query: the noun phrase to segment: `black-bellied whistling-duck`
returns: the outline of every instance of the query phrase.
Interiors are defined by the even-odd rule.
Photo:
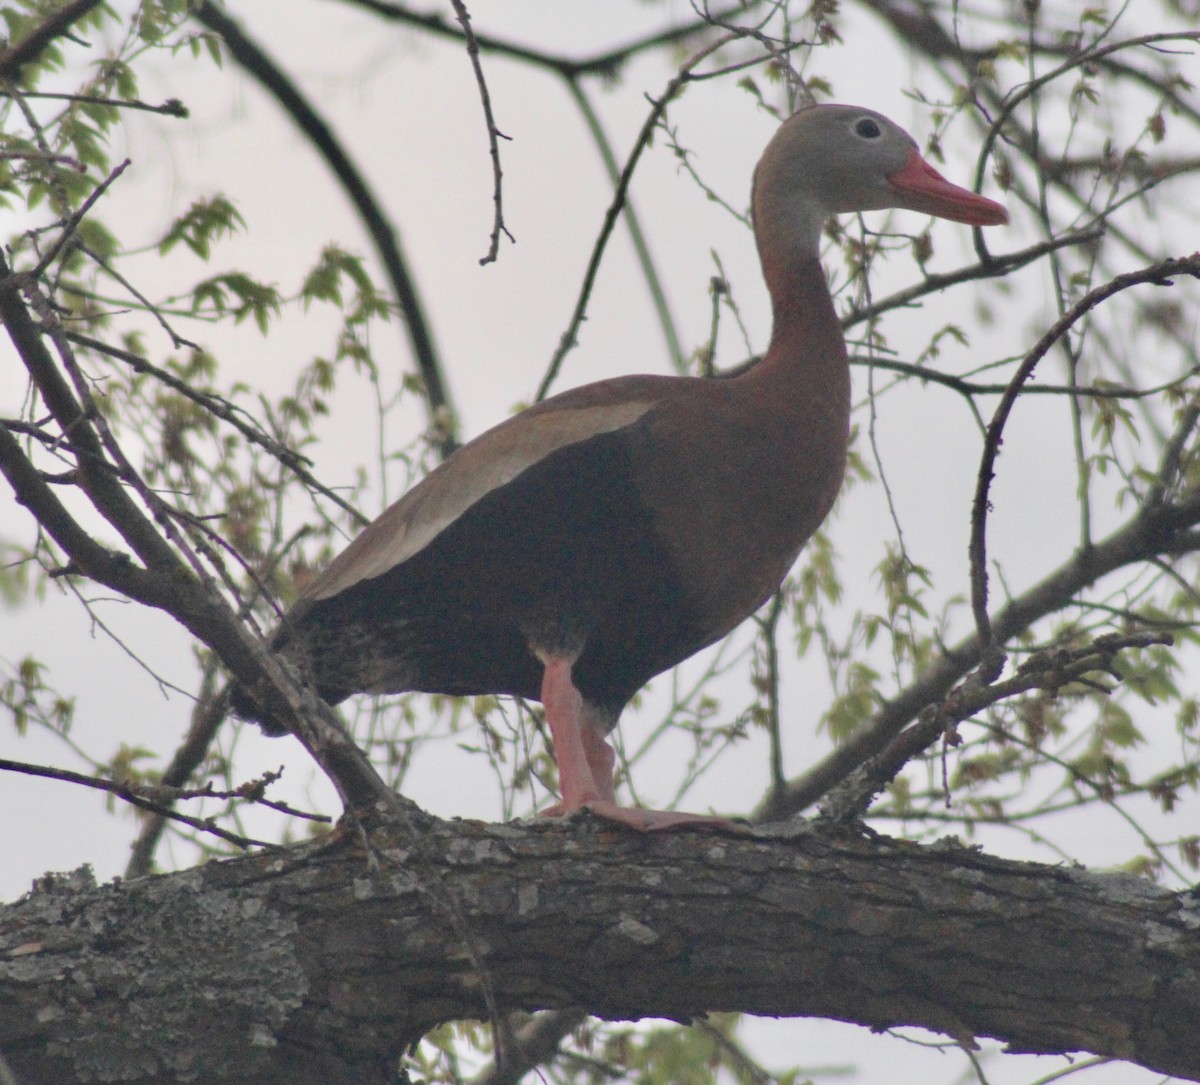
[[[800,110],[780,127],[757,165],[753,191],[753,222],[774,316],[773,338],[761,363],[732,380],[643,375],[606,380],[557,395],[500,424],[459,450],[364,530],[307,589],[283,622],[274,642],[331,704],[357,692],[505,693],[541,700],[550,729],[563,797],[543,814],[563,815],[582,808],[638,829],[661,829],[706,819],[693,815],[623,808],[614,801],[612,750],[604,739],[641,685],[729,632],[776,591],[802,547],[829,511],[842,481],[849,425],[850,381],[845,343],[817,254],[823,224],[834,213],[901,207],[981,227],[1008,221],[1001,205],[947,182],[923,160],[910,136],[879,113],[846,105],[819,105]],[[234,690],[234,711],[282,733],[245,690]]]

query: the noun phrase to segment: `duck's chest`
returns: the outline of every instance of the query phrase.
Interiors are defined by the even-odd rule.
[[[656,431],[655,418],[647,419],[645,440],[632,449],[637,485],[654,527],[686,591],[688,608],[707,641],[721,636],[752,612],[780,585],[804,544],[828,514],[840,488],[845,468],[849,421],[849,380],[843,387],[825,388],[819,397],[772,404],[741,402],[736,395],[710,405],[702,422],[684,417],[663,422]]]

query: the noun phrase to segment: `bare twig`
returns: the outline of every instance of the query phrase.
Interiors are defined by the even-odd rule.
[[[157,795],[158,787],[126,784],[85,775],[68,770],[14,761],[0,758],[0,771],[8,771],[57,780],[100,790],[113,795],[134,806],[218,837],[243,849],[255,846],[273,850],[282,850],[280,845],[241,836],[220,828],[213,818],[197,818],[182,814],[165,804],[181,796],[170,794]]]
[[[862,355],[850,355],[851,364],[893,372],[945,387],[965,397],[1003,395],[1009,387],[1008,383],[983,383],[909,362]],[[1098,400],[1137,400],[1149,398],[1179,387],[1200,373],[1200,365],[1189,369],[1169,381],[1147,388],[1134,388],[1121,385],[1105,386],[1074,386],[1054,384],[1039,384],[1023,388],[1021,394],[1039,396],[1075,396]]]
[[[1051,252],[1066,247],[1088,244],[1096,241],[1103,236],[1103,229],[1087,229],[1037,243],[1017,252],[998,256],[990,255],[988,259],[951,272],[926,276],[922,281],[863,307],[850,310],[842,319],[843,330],[871,320],[886,312],[906,306],[921,298],[962,283],[1001,277],[1030,264]]]
[[[760,677],[766,688],[758,691],[765,696],[767,707],[767,727],[770,744],[770,778],[772,791],[781,791],[785,786],[782,743],[780,701],[780,675],[777,637],[779,621],[783,613],[786,596],[784,589],[775,592],[763,615],[755,619],[759,627],[759,635],[764,657],[765,673]]]
[[[194,10],[194,16],[221,36],[231,55],[273,95],[324,158],[353,203],[375,245],[396,296],[419,373],[422,379],[435,444],[444,457],[457,446],[455,412],[442,371],[442,365],[414,278],[401,251],[396,231],[385,215],[381,205],[326,122],[290,79],[220,6],[205,0]]]
[[[149,103],[136,99],[116,99],[84,94],[59,93],[24,91],[23,96],[28,99],[43,100],[60,100],[78,104],[91,104],[151,112],[162,115],[185,119],[190,116],[189,110],[179,99],[171,98],[159,104]],[[0,97],[11,95],[0,86]]]
[[[310,471],[312,461],[263,433],[258,427],[244,420],[242,410],[216,394],[199,390],[133,352],[80,333],[67,331],[66,337],[70,341],[123,362],[139,373],[151,376],[238,430],[247,441],[261,448],[295,474],[311,492],[320,494],[346,512],[358,526],[365,526],[369,519],[334,491],[321,483]]]
[[[681,374],[686,371],[686,362],[677,327],[637,212],[632,202],[627,200],[624,210],[624,220],[651,298],[673,367]],[[578,79],[568,78],[567,85],[600,154],[611,183],[617,185],[620,179],[620,169],[600,120]]]
[[[1200,252],[1189,256],[1164,260],[1145,268],[1118,276],[1085,295],[1045,332],[1022,362],[988,425],[972,509],[970,545],[972,608],[980,641],[988,650],[995,644],[987,607],[988,579],[986,564],[986,530],[990,488],[1006,421],[1019,393],[1043,356],[1086,314],[1112,296],[1130,287],[1146,283],[1170,285],[1170,276],[1184,274],[1200,277]]]
[[[725,34],[692,56],[671,80],[660,97],[654,100],[620,176],[611,202],[594,245],[572,315],[537,390],[535,399],[539,401],[545,398],[556,379],[567,354],[577,343],[577,335],[583,321],[603,256],[617,220],[623,210],[629,186],[638,163],[668,105],[692,77],[693,70],[710,56],[738,38],[738,34]]]
[[[515,243],[515,239],[504,223],[502,196],[502,171],[498,139],[511,139],[499,130],[495,123],[489,90],[482,70],[479,45],[471,25],[470,16],[464,0],[451,0],[455,15],[462,29],[465,43],[478,86],[488,134],[489,150],[492,163],[494,186],[493,190],[494,218],[488,253],[479,261],[482,266],[495,261],[498,254],[500,237],[502,233]]]
[[[127,157],[123,162],[113,169],[108,175],[92,192],[64,224],[60,235],[47,253],[40,259],[38,263],[28,274],[30,280],[36,280],[50,265],[72,238],[79,225],[98,200],[131,163]]]

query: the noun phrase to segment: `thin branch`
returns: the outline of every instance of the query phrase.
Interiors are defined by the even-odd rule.
[[[177,579],[188,565],[199,582],[211,589],[210,575],[202,559],[178,525],[172,509],[142,477],[127,458],[98,403],[55,314],[49,308],[35,285],[29,287],[30,302],[41,309],[45,335],[53,342],[76,398],[72,401],[70,387],[55,392],[62,400],[63,413],[81,433],[95,436],[100,454],[79,460],[80,483],[95,507],[135,550],[148,567]],[[45,392],[45,384],[63,384],[57,367],[23,353],[23,358],[34,363],[29,373]],[[125,490],[126,485],[137,495],[154,520],[149,519]],[[44,350],[39,336],[35,344]],[[56,413],[61,426],[65,418]]]
[[[931,60],[949,58],[958,61],[964,68],[973,73],[981,59],[995,57],[995,50],[967,50],[949,34],[935,16],[931,8],[913,5],[904,0],[898,3],[893,0],[858,0],[863,6],[873,11],[890,24],[899,39],[908,46],[924,54]]]
[[[916,723],[896,737],[884,750],[864,762],[826,797],[821,806],[822,816],[839,822],[860,819],[876,795],[888,785],[911,759],[919,755],[945,735],[950,745],[956,744],[955,728],[991,706],[1036,689],[1055,693],[1076,682],[1097,686],[1089,676],[1098,672],[1114,675],[1116,656],[1128,649],[1175,643],[1168,633],[1123,634],[1104,635],[1084,647],[1039,653],[1027,660],[1009,680],[987,684],[974,675],[939,702],[923,709]]]
[[[502,171],[498,139],[511,139],[499,130],[495,122],[491,104],[491,98],[482,68],[479,45],[471,25],[470,16],[464,0],[451,0],[455,15],[462,29],[464,40],[477,83],[487,129],[494,184],[493,192],[494,218],[488,253],[479,261],[482,266],[496,261],[498,253],[501,232],[515,243],[515,239],[504,223],[502,196]]]
[[[78,248],[118,284],[131,294],[134,298],[152,317],[169,337],[175,349],[188,348],[199,353],[202,349],[199,344],[182,336],[175,331],[163,314],[163,308],[153,303],[131,282],[98,253],[89,247],[81,244]],[[70,286],[64,286],[63,290],[70,290]]]
[[[624,220],[649,292],[673,367],[681,374],[686,371],[686,361],[675,321],[638,215],[632,201],[627,201],[624,210]],[[599,151],[611,183],[615,186],[620,182],[620,170],[610,142],[590,101],[577,79],[567,79],[568,88]]]
[[[710,30],[713,21],[732,18],[759,4],[762,0],[753,0],[749,3],[734,4],[716,15],[655,32],[618,47],[578,60],[551,54],[493,35],[476,33],[475,38],[481,51],[503,56],[552,71],[569,80],[585,76],[613,77],[629,61],[638,55],[666,45],[675,44],[695,35]],[[402,4],[380,0],[347,0],[353,4],[390,21],[417,27],[427,32],[462,42],[464,38],[462,31],[439,13],[417,12]]]
[[[874,368],[906,375],[922,381],[943,386],[968,398],[990,395],[1002,395],[1010,388],[1008,383],[981,383],[914,363],[863,355],[850,355],[851,365]],[[1047,384],[1036,384],[1022,389],[1021,395],[1076,396],[1099,400],[1137,400],[1149,398],[1179,387],[1200,373],[1199,365],[1188,369],[1183,374],[1161,384],[1142,389],[1120,385],[1108,386],[1078,386]]]
[[[1115,570],[1165,554],[1193,553],[1200,549],[1200,532],[1187,530],[1200,524],[1200,497],[1178,505],[1145,506],[1117,530],[1085,551],[1078,551],[1066,563],[1003,607],[992,620],[992,632],[999,645],[1042,618],[1061,610],[1082,591]],[[818,800],[866,760],[882,751],[925,707],[944,698],[959,680],[980,662],[984,648],[976,631],[947,649],[912,682],[879,707],[873,717],[820,762],[787,785],[785,792],[768,795],[753,814],[756,820],[773,821],[799,813]]]
[[[109,550],[81,528],[39,472],[26,457],[20,444],[6,426],[0,425],[0,473],[5,475],[20,505],[24,506],[67,555],[75,572],[81,572],[135,600],[152,607],[163,608],[169,597],[168,586],[161,577],[136,565],[127,554]]]
[[[157,799],[161,796],[173,803],[196,799],[213,799],[232,802],[238,801],[261,806],[301,819],[329,825],[334,821],[330,816],[301,810],[282,800],[266,798],[266,788],[282,777],[283,767],[276,771],[266,771],[258,778],[239,785],[231,789],[216,789],[211,782],[200,788],[167,788],[160,784],[145,786],[139,789],[149,797]]]
[[[741,1045],[736,1042],[723,1030],[715,1025],[708,1018],[698,1018],[691,1026],[708,1037],[719,1051],[734,1074],[735,1080],[753,1085],[775,1085],[778,1079],[749,1057]]]
[[[0,470],[9,480],[17,497],[66,552],[76,570],[135,600],[165,611],[219,655],[230,671],[291,728],[334,785],[346,806],[399,810],[405,802],[388,788],[330,709],[270,652],[265,643],[244,627],[189,548],[190,568],[126,492],[105,455],[106,448],[122,464],[125,459],[94,404],[61,334],[55,340],[81,394],[90,405],[86,414],[53,361],[17,290],[16,281],[0,253],[0,318],[60,426],[82,450],[77,459],[80,483],[94,505],[148,565],[140,569],[126,555],[110,552],[81,529],[25,455],[14,434],[0,427]],[[159,527],[186,548],[168,509],[127,464],[128,481],[160,518]]]
[[[1087,155],[1057,159],[1040,158],[1037,163],[1037,169],[1052,181],[1070,183],[1072,177],[1082,173],[1091,174],[1114,174],[1118,172],[1144,182],[1159,183],[1187,173],[1200,172],[1200,157],[1145,157],[1127,154],[1118,158],[1115,154],[1105,155]]]
[[[977,189],[982,183],[987,162],[991,155],[992,149],[1004,126],[1019,104],[1034,95],[1038,90],[1059,78],[1068,71],[1095,63],[1117,52],[1169,41],[1200,41],[1200,30],[1193,31],[1150,34],[1107,44],[1075,55],[1057,67],[1023,84],[1001,103],[1000,110],[990,125],[977,161],[975,180]]]
[[[444,457],[457,446],[455,413],[432,334],[413,276],[402,253],[397,234],[372,191],[328,125],[297,87],[252,39],[211,0],[203,0],[192,14],[221,36],[232,57],[271,93],[325,160],[354,205],[384,265],[401,310],[410,345],[424,385],[426,401],[436,447]]]
[[[347,807],[381,805],[394,809],[406,802],[387,787],[329,709],[283,668],[262,642],[251,636],[224,602],[202,590],[179,561],[173,563],[177,576],[140,568],[125,554],[108,550],[84,532],[25,455],[18,441],[5,427],[0,427],[0,471],[8,480],[17,499],[64,550],[72,564],[70,571],[82,573],[134,600],[168,613],[217,654],[241,682],[256,689],[256,697],[269,699],[272,713],[289,723],[302,743],[333,783]],[[0,308],[8,291],[0,290]]]
[[[115,167],[84,201],[65,223],[61,233],[49,250],[28,274],[31,280],[38,278],[50,265],[72,238],[80,223],[99,199],[132,162],[127,157],[122,163]]]
[[[55,314],[33,284],[28,286],[31,303],[39,307],[46,324],[44,331],[54,344],[71,381],[65,381],[43,341],[43,331],[34,323],[16,287],[25,277],[10,275],[6,261],[0,255],[0,315],[26,367],[63,432],[69,434],[80,453],[77,458],[79,482],[93,504],[148,568],[174,579],[186,574],[179,553],[183,554],[201,583],[207,578],[204,567],[172,522],[168,508],[130,465],[93,398]],[[159,521],[160,533],[121,483],[129,484]]]
[[[35,60],[50,44],[54,39],[67,33],[69,27],[101,4],[102,0],[75,0],[47,17],[24,38],[12,46],[0,56],[0,80],[5,82],[17,79],[22,66]]]
[[[181,788],[188,782],[207,756],[218,730],[228,715],[226,695],[216,687],[218,672],[214,656],[203,669],[200,692],[192,711],[188,732],[161,776],[160,783],[166,787]],[[167,824],[167,818],[161,814],[152,814],[144,820],[132,847],[124,875],[129,879],[151,873],[154,867],[154,855]]]
[[[22,95],[27,99],[50,100],[61,100],[76,104],[90,104],[152,112],[157,114],[185,119],[190,118],[190,112],[179,99],[171,98],[157,105],[136,99],[116,99],[84,94],[58,93],[23,91]],[[0,97],[11,97],[11,94],[0,87]]]
[[[220,828],[213,818],[197,818],[182,814],[148,795],[153,795],[157,788],[130,785],[85,775],[68,770],[37,765],[0,758],[0,771],[8,771],[62,781],[95,789],[111,794],[134,806],[218,837],[244,850],[251,847],[283,851],[283,846],[238,835]]]
[[[623,210],[629,186],[638,163],[668,105],[692,77],[693,70],[708,57],[739,37],[735,34],[725,34],[691,57],[670,81],[660,97],[654,100],[620,176],[612,200],[605,214],[601,229],[594,245],[572,315],[537,390],[535,401],[545,398],[557,377],[567,353],[577,344],[577,335],[583,321],[603,256],[617,220]]]
[[[1187,443],[1195,436],[1195,427],[1200,418],[1200,395],[1195,395],[1180,413],[1180,417],[1174,431],[1166,443],[1160,469],[1156,474],[1145,498],[1145,505],[1150,508],[1159,507],[1164,503],[1167,493],[1181,473]]]
[[[988,579],[986,564],[986,530],[990,487],[1006,421],[1019,393],[1043,356],[1086,314],[1112,296],[1130,287],[1146,283],[1171,286],[1170,276],[1184,274],[1200,278],[1200,252],[1187,257],[1170,258],[1134,272],[1120,275],[1085,295],[1045,332],[1022,362],[988,425],[972,509],[970,545],[972,608],[980,641],[988,649],[995,644],[987,609]]]
[[[785,591],[781,589],[775,592],[763,616],[755,619],[759,629],[759,635],[763,648],[765,673],[760,677],[766,688],[758,691],[766,696],[767,726],[770,744],[770,785],[773,792],[782,790],[786,783],[783,766],[782,736],[780,702],[780,675],[777,637],[779,621],[783,613],[785,600]]]
[[[562,1040],[587,1018],[587,1013],[581,1009],[548,1010],[535,1016],[512,1036],[512,1048],[502,1064],[494,1063],[473,1079],[470,1085],[517,1085],[526,1074],[553,1059],[558,1052]]]
[[[44,162],[63,165],[80,173],[87,173],[86,165],[72,156],[42,151],[33,151],[25,150],[19,151],[5,150],[0,152],[0,161],[25,161]]]
[[[321,483],[308,469],[312,461],[263,433],[258,427],[243,420],[243,411],[218,395],[200,390],[132,352],[80,333],[67,331],[66,337],[70,341],[123,362],[139,373],[151,376],[238,430],[247,441],[261,448],[287,468],[311,490],[336,504],[361,528],[369,519],[338,494]]]
[[[1105,232],[1101,229],[1090,228],[1035,244],[1017,252],[1003,255],[989,255],[988,259],[951,272],[926,276],[921,282],[887,296],[872,304],[850,310],[842,319],[842,328],[846,329],[875,318],[884,313],[907,305],[923,297],[963,283],[1001,277],[1030,264],[1050,253],[1065,247],[1088,244],[1099,240]]]

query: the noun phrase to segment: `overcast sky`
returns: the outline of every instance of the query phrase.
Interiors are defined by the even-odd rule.
[[[484,58],[497,124],[512,140],[502,144],[506,222],[517,244],[503,244],[497,264],[481,269],[492,217],[490,166],[475,82],[463,51],[315,0],[257,0],[229,5],[324,110],[394,217],[428,305],[466,437],[479,433],[531,397],[566,325],[611,190],[575,108],[560,83],[510,61]],[[121,135],[133,165],[101,206],[105,220],[131,244],[149,243],[194,199],[220,190],[236,200],[248,230],[218,248],[213,266],[244,268],[291,293],[330,240],[366,254],[370,244],[322,166],[272,104],[231,68],[157,62],[143,78],[143,99],[181,98],[193,113],[190,122],[135,116]],[[97,759],[111,757],[119,740],[169,755],[186,726],[188,701],[129,660],[129,652],[185,691],[195,684],[189,641],[170,621],[114,600],[98,610],[123,643],[94,628],[70,596],[52,585],[44,602],[0,612],[0,661],[7,667],[29,654],[49,663],[53,683],[79,700],[73,740]],[[910,554],[934,571],[942,597],[966,590],[966,538],[980,438],[968,410],[945,392],[911,386],[882,399],[874,433]],[[749,231],[734,217],[703,197],[660,140],[639,168],[633,193],[687,351],[706,341],[711,314],[708,286],[719,253],[756,351],[767,344],[770,314]],[[990,549],[1014,592],[1061,562],[1075,538],[1073,456],[1062,403],[1021,402],[1010,426],[995,492]],[[91,863],[101,879],[122,871],[131,835],[130,815],[107,816],[102,795],[9,774],[0,779],[0,821],[11,827],[0,867],[0,900],[18,896],[40,872]],[[627,236],[617,232],[580,338],[557,388],[622,373],[671,371]],[[473,11],[476,29],[575,55],[615,45],[689,14],[689,4],[597,4],[588,0],[493,0]],[[738,211],[746,208],[753,165],[776,123],[725,81],[694,86],[669,113],[706,183]],[[912,71],[872,23],[847,4],[847,48],[816,64],[840,98],[879,109],[924,138],[929,121],[903,92],[917,83],[945,95],[931,74]],[[969,349],[950,342],[936,364],[954,373],[1017,351],[1026,323],[1047,305],[1040,269],[1019,278],[1011,303],[1020,314],[981,331],[968,292],[935,297],[888,327],[901,359],[924,346],[929,327],[952,320],[976,327]],[[184,329],[217,349],[226,375],[278,392],[315,353],[330,351],[333,326],[322,314],[293,312],[265,338],[251,327]],[[411,781],[410,796],[440,815],[495,818],[499,794],[489,769],[448,740]],[[880,539],[896,535],[881,489],[856,487],[830,530],[852,591],[845,614],[871,603]],[[894,1045],[858,1029],[762,1024],[783,1060],[874,1065],[864,1080],[897,1082]],[[324,482],[345,485],[379,440],[371,389],[352,381],[335,399],[325,442],[311,452]],[[658,56],[629,64],[619,85],[590,89],[618,155],[622,158],[672,70]],[[820,660],[788,661],[785,707],[787,769],[797,773],[828,747],[814,729],[829,693]],[[746,812],[767,787],[765,745],[757,740],[731,752],[724,767],[687,795],[687,808]],[[311,808],[335,809],[331,791],[309,768],[291,740],[269,741],[249,732],[239,741],[239,766],[246,779],[286,762],[288,797]],[[1138,839],[1113,816],[1103,827],[1059,824],[1074,857],[1112,862],[1114,850],[1137,853]],[[205,272],[183,253],[164,262],[153,252],[126,267],[146,293],[159,296]],[[21,742],[0,719],[0,756],[85,768],[56,740],[34,733]],[[969,185],[977,148],[970,127],[960,123],[947,135],[945,174]],[[934,271],[970,258],[970,233],[963,226],[936,224]],[[674,766],[639,765],[638,796],[645,802],[670,801]],[[23,390],[10,344],[0,343],[0,411],[15,413]],[[653,726],[669,686],[664,677],[622,729],[628,744]],[[911,260],[897,256],[872,281],[876,297],[917,279]],[[29,522],[7,492],[0,492],[0,536],[28,540]],[[372,333],[378,358],[406,366],[406,343],[395,325]],[[943,1056],[914,1059],[911,1081],[951,1079]],[[739,336],[727,321],[716,362],[732,366],[746,355]],[[1031,238],[1018,214],[1010,230],[989,235],[996,251],[1018,248]],[[1008,855],[1050,855],[1011,835],[995,834],[987,846]],[[1028,1080],[1030,1063],[1008,1060],[993,1082]],[[1153,1078],[1124,1068],[1088,1081],[1134,1083]],[[402,487],[397,475],[375,490],[376,512]],[[422,420],[416,406],[388,422],[415,433]],[[170,348],[153,330],[145,341],[152,356]],[[904,213],[894,223],[916,233],[925,221]],[[252,816],[249,825],[268,835],[278,823]],[[22,225],[7,211],[0,218],[6,237]],[[856,400],[865,403],[867,376],[856,371]],[[1097,509],[1098,535],[1117,513]],[[855,419],[866,431],[872,414],[862,405]]]

